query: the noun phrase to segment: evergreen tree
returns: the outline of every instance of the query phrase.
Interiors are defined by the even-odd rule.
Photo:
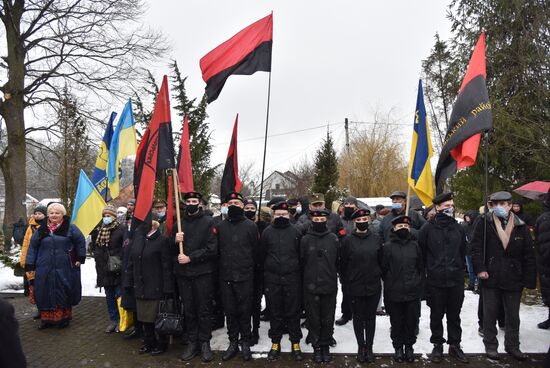
[[[316,153],[314,164],[315,168],[314,179],[312,189],[312,193],[323,193],[325,196],[325,203],[327,208],[331,208],[332,201],[339,199],[337,184],[339,178],[337,157],[332,138],[329,131],[327,131],[327,137],[323,141],[321,146]]]
[[[194,186],[195,190],[200,192],[205,196],[210,193],[210,184],[215,174],[215,168],[210,167],[210,158],[213,148],[210,141],[211,133],[207,119],[208,117],[206,110],[207,104],[206,94],[204,94],[201,100],[197,103],[196,98],[190,99],[187,94],[185,84],[187,77],[182,77],[176,61],[174,61],[172,65],[173,72],[171,77],[173,96],[175,103],[173,107],[176,111],[182,123],[186,114],[188,116],[189,126],[190,151],[191,156]],[[179,147],[181,132],[175,132],[175,145]]]

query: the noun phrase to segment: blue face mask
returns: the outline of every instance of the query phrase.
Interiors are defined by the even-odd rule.
[[[166,216],[166,212],[164,211],[160,211],[162,212],[157,212],[158,217],[161,219],[162,219]]]
[[[103,217],[102,221],[104,225],[108,225],[112,223],[113,222],[113,218],[109,216],[104,216],[106,217]]]
[[[228,213],[228,207],[221,207],[221,209],[220,210],[222,215],[226,216]]]
[[[508,211],[503,207],[498,206],[493,208],[493,211],[497,217],[502,218],[507,218],[508,216]]]
[[[392,203],[392,207],[391,205],[392,210],[400,210],[402,208],[402,204],[400,203]]]

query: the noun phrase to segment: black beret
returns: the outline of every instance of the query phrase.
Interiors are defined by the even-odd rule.
[[[184,193],[183,198],[185,200],[192,198],[202,199],[202,194],[198,192],[190,191],[192,192],[188,192]]]
[[[434,205],[435,204],[440,204],[447,201],[454,199],[454,193],[452,192],[445,192],[447,193],[442,193],[435,196],[432,201]]]
[[[366,209],[358,209],[352,214],[351,219],[353,220],[360,217],[369,216],[370,214],[370,210]]]
[[[229,193],[225,196],[225,202],[223,203],[227,203],[231,200],[237,199],[244,203],[244,199],[242,195],[239,193],[234,191]]]
[[[314,217],[327,217],[329,216],[329,212],[323,209],[324,210],[318,210],[310,211],[311,216]]]
[[[286,200],[285,199],[284,197],[274,197],[267,203],[267,207],[271,207],[270,208],[275,204]]]
[[[409,224],[411,219],[410,218],[409,216],[402,215],[396,217],[391,221],[392,225],[400,224],[404,223],[405,224]]]
[[[271,208],[273,211],[278,210],[288,210],[289,208],[289,206],[287,202],[286,201],[282,201],[273,205]]]
[[[298,202],[298,199],[294,198],[291,198],[287,200],[288,205],[292,207],[293,206],[297,206]]]
[[[406,193],[401,191],[395,191],[388,197],[391,198],[398,197],[405,198],[406,200],[407,196]]]
[[[246,198],[243,202],[245,206],[248,205],[253,205],[256,209],[257,207],[256,201],[252,198]]]
[[[492,201],[510,201],[512,200],[512,196],[509,192],[503,191],[498,191],[500,192],[496,192],[490,195],[489,200]]]

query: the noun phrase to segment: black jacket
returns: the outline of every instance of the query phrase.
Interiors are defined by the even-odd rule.
[[[415,300],[420,298],[423,283],[422,276],[423,269],[422,260],[422,254],[419,244],[410,236],[403,240],[391,231],[389,239],[383,246],[382,269],[384,284],[384,298],[394,302],[402,302]]]
[[[97,234],[95,240],[92,244],[92,252],[94,256],[97,279],[97,287],[106,287],[119,286],[121,283],[121,273],[113,273],[108,271],[108,263],[109,255],[114,256],[119,256],[122,260],[122,252],[123,254],[122,246],[124,239],[124,235],[126,228],[122,225],[117,226],[111,232],[108,247],[99,246],[97,243]]]
[[[301,282],[300,251],[300,245],[301,233],[296,227],[290,224],[283,227],[279,227],[273,224],[265,229],[261,236],[261,259],[264,267],[264,282],[275,284],[288,284]]]
[[[541,291],[543,299],[546,305],[550,306],[550,195],[544,206],[544,213],[537,218],[534,229],[535,235],[535,245],[538,257],[538,269],[541,287]]]
[[[520,291],[524,288],[535,288],[536,270],[532,239],[527,226],[521,219],[514,215],[513,220],[515,224],[506,250],[504,250],[496,229],[492,214],[487,219],[487,239],[484,253],[484,214],[476,223],[472,243],[472,257],[474,269],[477,275],[481,272],[488,272],[489,278],[481,281],[482,287],[495,288],[511,291]]]
[[[253,279],[254,272],[259,266],[259,236],[256,224],[244,216],[234,219],[228,218],[216,225],[215,230],[218,240],[219,267],[220,277],[222,281],[245,281]]]
[[[382,238],[384,242],[388,241],[390,237],[391,231],[394,226],[390,223],[395,217],[405,214],[403,213],[397,214],[392,210],[383,218],[378,227],[378,235]],[[421,228],[426,222],[426,221],[418,212],[411,209],[408,215],[411,219],[411,233],[414,239],[418,239],[418,232]]]
[[[134,287],[134,294],[137,299],[161,299],[164,294],[173,293],[174,289],[174,281],[172,275],[172,266],[170,257],[169,242],[167,238],[161,234],[160,229],[148,237],[137,229],[132,244],[126,272],[125,287]]]
[[[18,328],[18,322],[15,316],[14,307],[6,301],[0,299],[0,347],[0,367],[21,368],[27,367],[26,359],[21,344]]]
[[[340,267],[343,281],[347,288],[349,295],[354,296],[366,296],[378,293],[381,289],[381,282],[382,242],[378,235],[369,231],[365,233],[354,232],[343,239],[342,242],[340,258]]]
[[[466,237],[465,232],[462,226],[458,224],[456,220],[443,214],[437,214],[434,218],[425,224],[420,230],[419,235],[418,242],[421,248],[423,256],[423,263],[425,267],[427,277],[426,281],[429,286],[442,287],[452,287],[458,285],[462,285],[464,282],[465,258],[466,254]]]
[[[300,244],[300,256],[303,267],[303,283],[304,291],[313,294],[331,294],[337,292],[337,268],[339,245],[338,237],[333,233],[328,230],[322,233],[319,233],[309,230],[306,235],[302,237]]]
[[[184,265],[178,263],[177,257],[179,253],[179,246],[175,241],[175,235],[178,230],[174,226],[170,247],[174,264],[174,274],[178,277],[186,277],[190,278],[215,272],[217,265],[216,260],[218,251],[217,246],[217,238],[214,229],[214,219],[209,216],[205,216],[201,209],[197,214],[193,216],[187,215],[182,217],[182,230],[184,234],[184,239],[183,244],[184,254],[190,257],[190,262]]]
[[[327,220],[327,227],[329,231],[333,233],[339,237],[346,235],[340,216],[335,213],[330,213],[330,214]],[[296,226],[301,230],[302,234],[304,234],[311,229],[311,224],[312,222],[310,213],[301,216],[298,220]]]

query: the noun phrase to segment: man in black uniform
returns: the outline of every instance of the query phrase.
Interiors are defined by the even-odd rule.
[[[419,213],[413,210],[409,210],[409,214],[405,214],[407,200],[407,196],[405,192],[397,191],[391,194],[390,197],[392,200],[392,207],[391,212],[384,217],[381,222],[378,229],[379,235],[383,240],[384,242],[388,241],[392,228],[392,220],[397,217],[403,215],[407,215],[410,219],[410,230],[413,237],[417,238],[420,229],[426,221]]]
[[[177,232],[174,228],[176,245],[183,241],[184,253],[177,256],[174,268],[174,272],[177,278],[178,289],[183,302],[186,325],[189,341],[181,357],[185,361],[190,360],[200,352],[202,361],[207,363],[214,358],[210,346],[212,326],[212,305],[214,285],[215,281],[213,277],[216,268],[217,246],[217,239],[213,230],[214,224],[212,217],[205,216],[203,210],[199,206],[199,202],[203,195],[197,192],[189,192],[184,194],[185,208],[185,213],[182,219],[182,232]],[[176,246],[172,248],[177,252],[180,247]]]
[[[312,226],[312,220],[311,211],[323,211],[327,212],[327,227],[330,232],[332,232],[338,236],[341,237],[345,235],[345,231],[341,220],[339,215],[331,212],[325,208],[325,204],[324,195],[321,193],[313,193],[309,199],[309,210],[307,214],[300,216],[297,222],[297,225],[304,235]]]
[[[435,217],[428,222],[420,229],[418,241],[422,251],[427,278],[427,303],[431,310],[430,317],[430,326],[432,334],[430,341],[434,346],[430,359],[435,363],[440,363],[442,359],[443,345],[446,341],[449,345],[449,355],[464,363],[469,363],[460,346],[462,332],[460,314],[464,298],[464,279],[466,248],[466,236],[463,227],[458,224],[454,217],[454,209],[453,192],[438,194],[433,200],[436,213]],[[443,326],[442,319],[446,315],[448,340],[443,338]]]
[[[254,269],[258,263],[259,253],[259,234],[255,224],[244,216],[244,206],[242,194],[233,191],[227,195],[226,201],[228,205],[228,218],[214,227],[218,237],[220,284],[223,305],[227,320],[227,329],[229,340],[229,346],[221,359],[225,361],[232,359],[239,351],[239,336],[241,343],[243,360],[247,361],[251,359],[250,343],[251,337],[251,319],[253,296],[253,289]]]
[[[300,248],[303,270],[304,303],[306,312],[307,327],[309,331],[314,349],[313,360],[318,363],[324,362],[328,364],[332,359],[329,347],[333,336],[337,289],[337,268],[339,241],[337,236],[327,228],[329,213],[325,210],[311,210],[310,214],[312,219],[311,227],[302,238]]]
[[[300,265],[300,241],[301,235],[298,229],[290,224],[289,205],[284,201],[272,206],[273,216],[272,225],[267,227],[261,236],[261,251],[264,267],[264,286],[267,306],[270,312],[270,326],[269,335],[273,344],[268,355],[268,360],[276,360],[280,355],[281,349],[280,345],[285,326],[288,330],[294,358],[299,361],[303,359],[300,347],[300,342],[302,335],[300,324],[302,285]]]

